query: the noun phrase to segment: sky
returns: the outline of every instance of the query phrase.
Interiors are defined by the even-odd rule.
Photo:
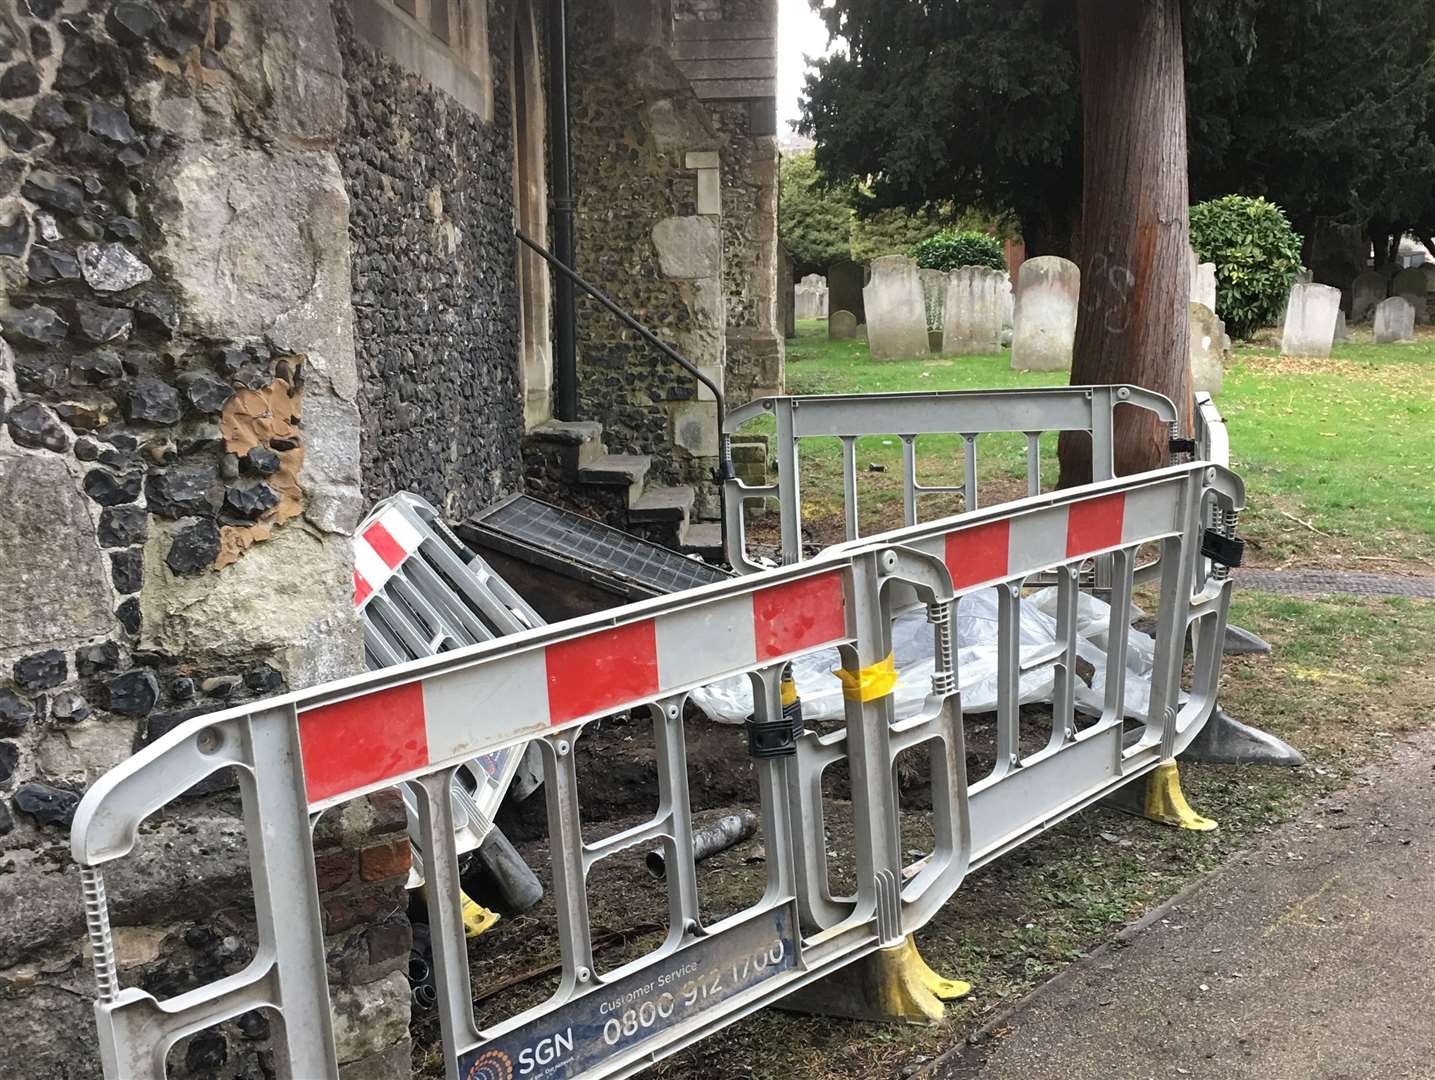
[[[799,101],[807,65],[806,56],[825,56],[829,50],[826,30],[818,14],[812,10],[808,0],[778,0],[778,90],[777,107],[779,136],[791,133],[791,124],[799,118]]]

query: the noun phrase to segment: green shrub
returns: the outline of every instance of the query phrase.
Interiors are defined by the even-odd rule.
[[[1190,239],[1199,261],[1217,264],[1217,309],[1232,337],[1248,337],[1257,329],[1274,324],[1279,319],[1296,273],[1301,267],[1301,237],[1292,228],[1282,208],[1264,198],[1229,195],[1193,206],[1190,211]]]
[[[1002,242],[982,232],[967,230],[959,231],[945,230],[914,245],[912,252],[920,267],[945,271],[964,266],[982,266],[997,269],[1005,269]]]

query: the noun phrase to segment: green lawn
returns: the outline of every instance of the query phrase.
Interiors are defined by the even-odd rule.
[[[1329,360],[1305,360],[1279,356],[1256,345],[1238,349],[1217,402],[1230,427],[1233,465],[1247,483],[1249,511],[1242,523],[1258,565],[1336,565],[1365,570],[1435,568],[1435,471],[1425,439],[1435,423],[1435,335],[1410,345],[1343,344]],[[787,342],[787,386],[791,393],[833,393],[990,388],[1062,384],[1065,376],[1012,372],[1006,354],[992,357],[932,357],[874,363],[863,341],[828,341],[824,321],[799,322],[797,339]],[[897,524],[900,511],[900,444],[895,438],[859,440],[859,498],[866,530]],[[804,444],[802,469],[805,510],[819,525],[817,539],[825,540],[840,520],[840,456],[834,440]],[[1019,436],[985,437],[979,444],[983,503],[1022,494],[1024,440]],[[960,482],[961,439],[934,437],[918,441],[920,479],[931,484]],[[1055,438],[1042,442],[1043,480],[1055,478]],[[960,508],[956,497],[934,496],[923,517]]]

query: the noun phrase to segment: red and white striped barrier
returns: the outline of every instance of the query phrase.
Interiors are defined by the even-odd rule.
[[[381,591],[386,583],[408,558],[418,551],[423,538],[403,516],[397,507],[390,507],[369,523],[355,537],[354,601],[356,608],[362,609],[373,595]]]
[[[81,872],[99,996],[95,1011],[102,1064],[109,1080],[161,1080],[166,1052],[183,1035],[258,1007],[276,1009],[291,1075],[338,1079],[311,826],[315,812],[365,792],[402,783],[418,807],[440,1024],[450,1078],[466,1077],[478,1066],[575,1049],[560,1067],[575,1080],[614,1080],[920,928],[959,886],[966,872],[1152,771],[1198,733],[1213,710],[1231,581],[1220,578],[1193,590],[1208,499],[1228,522],[1244,503],[1239,479],[1204,461],[1028,499],[835,547],[810,561],[556,625],[529,628],[339,682],[185,721],[91,784],[76,811],[71,850]],[[586,835],[572,737],[591,718],[646,704],[677,704],[685,690],[745,672],[767,688],[753,699],[756,725],[778,722],[778,671],[788,658],[841,644],[843,671],[860,678],[891,651],[888,582],[912,589],[933,620],[939,666],[928,711],[893,725],[886,694],[851,703],[844,732],[795,736],[787,759],[754,752],[753,774],[762,807],[767,880],[760,900],[723,920],[701,922],[681,711],[657,711],[652,729],[662,802],[653,817],[597,841]],[[1046,658],[1073,679],[1079,564],[1113,551],[1120,611],[1130,599],[1137,549],[1155,541],[1164,549],[1146,730],[1134,744],[1128,738],[1120,642],[1108,653],[1107,704],[1100,719],[1078,730],[1071,695],[1054,695],[1050,741],[1032,753],[1021,749],[1016,622],[1003,629],[1008,671],[998,703],[997,762],[990,774],[969,785],[950,624],[955,597],[1001,582],[1012,605],[1032,575],[1064,566],[1063,650]],[[120,983],[101,867],[130,853],[145,819],[216,770],[240,768],[259,944],[250,968],[164,1001]],[[561,981],[550,1000],[479,1030],[463,932],[452,786],[456,767],[531,739],[541,740]],[[670,933],[657,948],[595,978],[588,872],[595,862],[642,845],[661,846],[675,871],[666,878]],[[821,775],[843,758],[851,776],[855,897],[831,896]],[[898,756],[920,750],[931,760],[931,853],[909,866],[901,830]],[[362,579],[373,595],[432,534],[380,513],[362,529]],[[692,988],[693,1011],[604,1017],[608,1003],[663,985]],[[736,959],[745,974],[729,996],[702,996],[700,986],[727,986]],[[1188,629],[1194,644],[1187,693],[1180,697]]]
[[[558,725],[602,715],[772,661],[840,642],[848,637],[841,570],[832,570],[689,607],[497,656],[482,665],[481,679],[470,669],[426,678],[299,712],[306,789],[313,805],[529,737]]]

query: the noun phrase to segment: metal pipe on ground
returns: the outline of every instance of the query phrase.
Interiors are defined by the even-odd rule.
[[[493,901],[500,910],[507,914],[519,914],[536,906],[544,895],[543,886],[530,867],[498,827],[493,827],[474,853],[475,859],[492,887]]]
[[[754,835],[758,826],[758,818],[754,811],[744,810],[738,813],[726,815],[692,834],[694,861],[699,862],[713,855],[739,844]],[[645,861],[648,872],[656,880],[664,880],[666,875],[666,860],[663,850],[654,850],[647,854]]]

